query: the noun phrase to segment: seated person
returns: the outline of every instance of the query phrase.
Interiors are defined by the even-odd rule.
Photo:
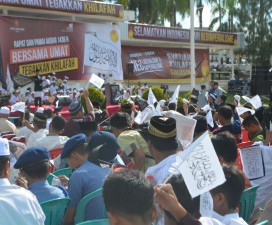
[[[39,202],[39,203],[50,200],[58,198],[64,198],[66,193],[57,187],[50,186],[46,179],[49,173],[50,167],[49,161],[50,157],[49,153],[46,148],[38,147],[34,147],[28,149],[22,153],[14,165],[14,169],[20,169],[20,177],[16,179],[16,184],[23,187],[27,188],[34,194],[35,194]]]
[[[92,134],[92,135],[88,144],[89,156],[88,160],[93,163],[97,164],[98,159],[102,160],[109,163],[120,164],[124,164],[123,160],[121,158],[118,153],[120,149],[120,147],[115,136],[112,133],[104,131],[97,131]],[[100,145],[102,148],[98,149]]]
[[[245,129],[248,133],[248,137],[250,141],[256,142],[260,141],[264,141],[263,130],[258,120],[255,116],[251,115],[249,116],[248,116],[243,120],[242,124]]]
[[[38,146],[46,148],[49,151],[54,149],[63,148],[64,145],[69,138],[66,136],[61,136],[62,132],[63,133],[66,123],[65,119],[61,116],[55,116],[49,126],[49,133],[45,136],[35,141],[35,146]]]
[[[214,209],[213,215],[212,217],[218,220],[224,224],[235,224],[248,225],[243,219],[239,217],[237,210],[240,200],[242,194],[245,188],[245,182],[242,173],[234,167],[223,166],[223,170],[225,175],[226,181],[222,184],[218,186],[210,191],[213,199]]]
[[[192,198],[181,174],[179,174],[171,177],[167,183],[170,183],[173,188],[173,192],[174,191],[178,201],[183,207],[184,205],[185,210],[196,218],[200,218],[199,207],[200,202],[200,198],[198,197],[192,199]],[[165,220],[165,224],[171,225],[170,224],[176,225],[177,223],[171,213],[171,212],[166,211],[164,216]]]
[[[134,164],[134,169],[146,171],[148,167],[154,165],[154,161],[150,156],[147,143],[138,131],[132,129],[132,122],[129,114],[123,112],[119,112],[112,115],[110,119],[110,122],[112,133],[117,137],[118,143],[122,149],[124,158],[129,157],[133,158]]]
[[[137,171],[126,171],[122,171],[113,172],[107,177],[103,186],[103,196],[109,219],[111,225],[151,225],[156,218],[156,211],[153,200],[154,192],[153,186],[149,180],[145,179],[144,175]]]
[[[81,199],[88,194],[102,187],[105,179],[109,172],[109,168],[102,168],[88,161],[89,152],[88,152],[86,140],[86,136],[81,133],[70,138],[65,144],[62,151],[61,156],[62,159],[66,159],[68,164],[71,169],[75,169],[70,178],[69,181],[68,193],[71,200],[70,204],[67,209],[64,220],[64,225],[74,224],[74,221],[78,204]],[[88,203],[85,214],[85,218],[84,221],[90,220],[99,219],[103,211],[103,201],[102,197],[98,197]]]
[[[14,91],[9,101],[11,105],[13,105],[18,102],[20,101],[19,90],[15,90],[17,91]]]
[[[21,127],[18,131],[16,136],[19,137],[20,137],[24,136],[26,140],[27,143],[29,137],[33,132],[32,130],[25,126]],[[25,113],[21,112],[18,113],[20,113],[19,118],[20,116],[20,123],[21,121],[22,125],[24,120],[29,121],[30,119],[30,115],[29,110],[25,109]]]
[[[218,111],[218,117],[219,121],[222,126],[219,130],[214,131],[213,134],[215,135],[222,132],[227,131],[228,131],[235,136],[237,136],[241,135],[241,123],[238,114],[235,112],[233,116],[233,111],[231,107],[227,105],[223,106],[221,106]],[[232,120],[232,116],[233,118],[233,123]],[[235,139],[239,139],[238,137]]]
[[[239,203],[242,193],[244,189],[244,182],[242,174],[234,167],[223,166],[223,170],[226,178],[226,182],[211,190],[210,192],[213,199],[214,210],[212,218],[205,217],[201,217],[198,221],[191,215],[187,211],[179,202],[170,184],[160,185],[155,188],[156,198],[157,201],[163,209],[171,213],[171,214],[178,223],[179,224],[191,224],[189,225],[198,224],[236,224],[247,225],[247,223],[241,218],[237,212],[237,207]]]
[[[230,133],[226,131],[218,134],[212,137],[211,140],[221,165],[235,166],[236,164],[238,148],[237,150],[237,144],[235,139]],[[251,185],[248,179],[240,168],[239,168],[244,177],[245,183],[245,189],[246,189],[252,186]]]
[[[197,121],[196,124],[194,132],[194,140],[195,140],[199,137],[205,132],[206,132],[208,128],[207,121],[206,117],[201,115],[196,115],[196,116],[192,118],[195,119]]]

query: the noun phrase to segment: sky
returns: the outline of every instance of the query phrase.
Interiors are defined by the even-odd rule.
[[[209,27],[211,20],[212,20],[210,10],[211,12],[211,6],[206,4],[204,4],[203,15],[202,21],[204,29],[205,27]],[[177,24],[179,21],[182,25],[182,28],[189,29],[190,29],[190,16],[189,16],[184,19],[183,20],[179,14],[177,14]],[[199,27],[199,18],[196,14],[196,7],[195,9],[195,14],[194,21],[195,27]],[[169,27],[170,25],[171,24],[167,21],[165,24],[165,26]]]

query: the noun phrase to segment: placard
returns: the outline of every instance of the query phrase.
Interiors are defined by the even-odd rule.
[[[247,147],[240,149],[240,153],[243,167],[243,170],[246,176],[249,180],[253,180],[261,178],[265,176],[265,170],[262,152],[260,145],[252,145],[254,146]]]

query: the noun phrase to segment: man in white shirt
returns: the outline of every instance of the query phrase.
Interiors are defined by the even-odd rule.
[[[58,86],[57,88],[56,83],[57,82],[53,81],[49,89],[50,93],[53,94],[55,92],[57,92]]]
[[[13,123],[8,120],[8,118],[10,114],[10,109],[7,107],[1,107],[0,110],[0,133],[3,132],[7,131],[11,132],[16,133],[16,127]]]
[[[163,183],[169,174],[169,170],[173,164],[176,160],[178,144],[176,138],[176,119],[162,116],[155,116],[151,118],[150,123],[148,130],[148,144],[149,150],[155,161],[156,165],[148,168],[145,175],[148,177],[152,177],[155,183],[159,184]]]
[[[66,136],[59,136],[63,133],[66,122],[64,118],[61,116],[55,116],[50,124],[49,129],[49,133],[45,136],[37,140],[35,144],[37,146],[46,148],[48,151],[59,148],[63,148],[64,145],[69,138]]]
[[[17,102],[19,102],[20,98],[19,94],[19,90],[18,90],[14,91],[14,92],[9,101],[10,101],[10,104],[13,105]]]
[[[34,131],[34,133],[30,135],[28,140],[26,144],[27,149],[28,148],[36,146],[36,143],[38,139],[45,137],[48,133],[48,132],[46,129],[46,116],[42,113],[36,112],[34,115],[33,123],[33,127],[31,127],[29,123],[28,124],[26,120],[25,124],[26,126]]]
[[[21,127],[18,131],[16,136],[19,137],[20,137],[24,136],[26,140],[26,144],[28,140],[28,139],[31,134],[33,134],[33,131],[27,127],[26,126],[22,126],[24,127]],[[25,113],[20,112],[20,120],[23,125],[23,121],[26,120],[24,121],[29,121],[30,117],[30,114],[28,110],[26,109],[25,108]]]
[[[0,224],[7,225],[27,225],[31,224],[40,225],[44,224],[45,218],[44,214],[35,196],[29,191],[16,185],[11,185],[8,179],[10,175],[10,154],[9,147],[7,139],[0,139],[0,201],[1,202],[0,207],[1,215],[0,220]]]

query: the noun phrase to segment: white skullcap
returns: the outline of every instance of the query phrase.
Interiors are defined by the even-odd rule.
[[[239,102],[240,102],[241,97],[238,95],[234,95],[234,99]]]
[[[4,114],[9,115],[10,113],[10,109],[7,107],[1,107],[0,112],[0,114]]]
[[[4,138],[0,138],[0,156],[8,156],[10,155],[9,144],[8,139]]]
[[[36,111],[36,113],[43,113],[44,112],[44,108],[43,107],[39,107]]]
[[[165,104],[166,100],[163,99],[159,101],[159,103],[161,107],[165,106]]]

